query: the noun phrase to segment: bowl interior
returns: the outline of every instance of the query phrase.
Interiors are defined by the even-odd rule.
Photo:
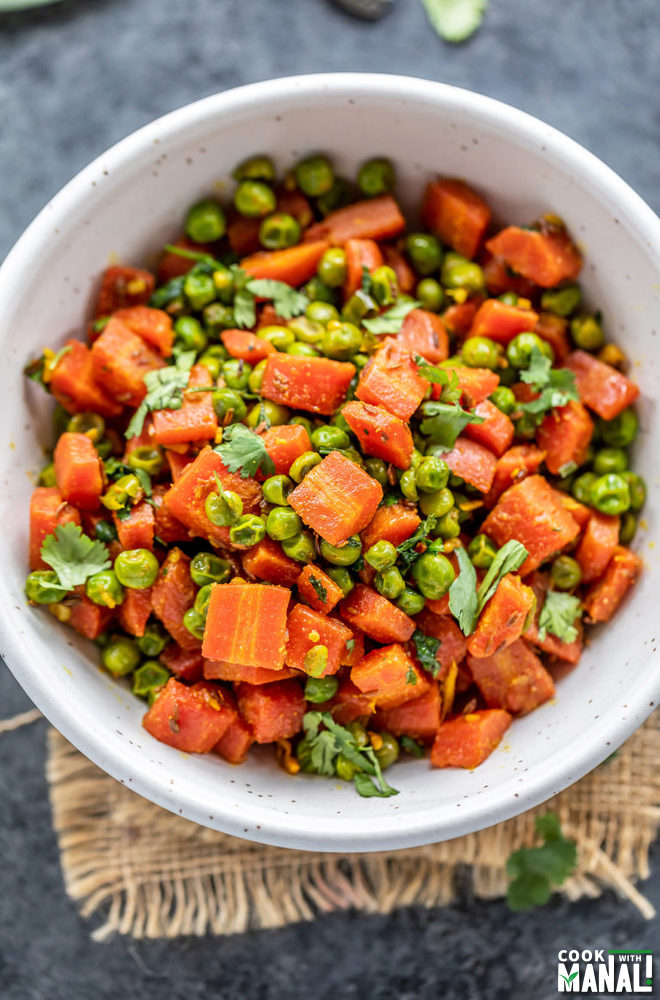
[[[494,102],[449,87],[393,77],[341,75],[268,82],[210,98],[158,121],[115,147],[84,171],[51,202],[23,238],[0,272],[0,341],[5,362],[0,370],[0,411],[8,444],[1,461],[0,519],[6,526],[0,608],[3,653],[22,685],[55,725],[95,762],[149,798],[200,823],[255,840],[288,846],[334,850],[375,850],[431,842],[474,830],[530,807],[576,779],[609,754],[648,715],[660,689],[652,673],[657,620],[654,597],[660,581],[657,550],[659,481],[655,464],[660,431],[656,401],[660,388],[658,222],[648,208],[602,164],[547,126]],[[339,171],[353,176],[359,163],[372,154],[390,155],[396,165],[400,198],[413,217],[425,182],[437,173],[465,177],[485,195],[500,220],[523,224],[548,211],[563,216],[586,254],[583,280],[589,303],[602,309],[607,331],[626,351],[643,392],[636,466],[648,479],[649,499],[636,545],[648,567],[634,595],[611,625],[595,635],[578,668],[559,683],[556,700],[513,724],[499,749],[475,772],[429,770],[427,761],[398,763],[389,776],[401,793],[394,798],[362,800],[348,784],[304,777],[290,778],[277,768],[269,752],[257,753],[247,764],[234,768],[215,758],[185,755],[152,740],[141,728],[143,704],[97,669],[95,650],[24,600],[29,495],[50,439],[48,398],[21,376],[22,365],[45,347],[82,334],[101,271],[111,262],[149,264],[160,245],[178,234],[186,206],[205,193],[230,194],[232,166],[252,152],[269,151],[282,169],[304,153],[321,149],[331,154]]]

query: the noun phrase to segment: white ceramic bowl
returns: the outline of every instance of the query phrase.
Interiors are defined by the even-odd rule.
[[[660,677],[655,656],[660,582],[658,500],[660,357],[660,221],[620,178],[580,146],[538,120],[480,95],[421,80],[381,75],[342,74],[299,77],[256,84],[211,97],[172,113],[131,135],[87,167],[52,200],[24,234],[0,270],[0,409],[5,443],[1,460],[0,521],[5,531],[0,593],[1,651],[22,686],[55,726],[96,764],[149,799],[202,824],[249,839],[284,846],[335,851],[392,849],[452,838],[523,812],[576,780],[608,756],[649,715],[660,694]],[[27,385],[20,371],[28,357],[83,331],[100,273],[112,259],[139,265],[179,231],[185,207],[203,194],[228,188],[231,168],[249,153],[271,152],[283,168],[305,152],[320,149],[329,152],[340,170],[353,175],[360,160],[381,153],[395,160],[403,204],[413,211],[425,182],[437,172],[466,178],[483,193],[502,222],[526,223],[547,210],[562,215],[587,254],[583,280],[589,301],[603,309],[607,331],[629,353],[642,393],[636,463],[649,482],[646,528],[635,541],[647,564],[642,581],[615,620],[593,638],[578,668],[559,684],[556,700],[513,724],[499,749],[476,771],[431,770],[426,760],[398,763],[388,776],[401,793],[394,798],[363,800],[345,783],[282,773],[266,750],[235,768],[215,757],[186,755],[153,740],[141,727],[143,704],[98,669],[94,650],[43,611],[27,607],[22,589],[26,572],[28,500],[49,434],[47,397]]]

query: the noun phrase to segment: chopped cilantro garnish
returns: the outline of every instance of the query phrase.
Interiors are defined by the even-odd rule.
[[[327,603],[328,594],[326,589],[320,580],[312,574],[310,574],[309,581],[318,598],[323,604]]]
[[[407,300],[401,299],[390,308],[380,315],[373,318],[363,320],[362,324],[371,334],[394,334],[398,333],[405,318],[413,309],[419,308],[420,303],[414,300]]]
[[[448,450],[452,449],[458,437],[468,424],[479,424],[484,422],[483,418],[462,408],[458,403],[446,403],[439,401],[429,401],[422,406],[425,417],[420,426],[422,434],[431,438],[432,442]]]
[[[125,435],[127,439],[140,434],[146,417],[150,411],[166,409],[179,410],[183,404],[184,392],[188,384],[191,369],[195,361],[196,351],[186,351],[178,354],[174,364],[148,372],[144,377],[147,393],[135,412],[129,424]]]
[[[578,637],[578,630],[574,623],[582,616],[582,609],[580,599],[573,595],[549,589],[539,619],[539,636],[541,640],[545,639],[548,632],[565,642],[572,642]]]
[[[404,735],[399,740],[401,748],[417,758],[421,758],[425,756],[425,750],[422,744],[408,736]]]
[[[440,669],[440,664],[436,658],[438,650],[440,646],[440,640],[428,635],[417,629],[413,635],[413,641],[420,666],[435,678],[438,674]]]
[[[90,576],[105,569],[109,568],[111,564],[106,546],[100,541],[91,539],[83,533],[81,527],[70,522],[56,527],[55,532],[45,537],[41,550],[41,557],[56,573],[60,584],[68,590],[85,583]]]
[[[571,400],[579,400],[574,374],[570,370],[562,368],[553,368],[550,359],[546,357],[538,347],[532,347],[529,366],[520,375],[522,381],[532,386],[534,390],[540,393],[537,398],[526,403],[519,404],[519,410],[524,413],[539,417],[552,408],[564,406]]]
[[[420,376],[433,384],[440,385],[442,390],[439,402],[444,403],[459,403],[461,392],[458,376],[453,368],[445,369],[431,364],[418,354],[414,354],[414,359],[419,371]]]
[[[474,631],[479,617],[485,605],[495,592],[501,580],[505,575],[518,569],[528,556],[528,550],[517,540],[511,540],[499,549],[489,569],[478,588],[476,571],[464,548],[457,548],[456,553],[459,564],[459,573],[449,589],[449,606],[452,613],[457,619],[459,626],[465,635],[469,635]]]
[[[507,862],[507,873],[511,880],[507,892],[507,902],[511,910],[518,911],[546,904],[550,898],[553,886],[561,885],[575,868],[577,857],[577,846],[574,840],[564,837],[556,814],[551,812],[535,818],[536,831],[543,839],[544,845],[532,848],[522,848],[512,853]]]
[[[425,541],[431,531],[435,526],[437,519],[435,515],[431,514],[422,522],[411,536],[397,547],[397,551],[400,557],[399,562],[399,567],[402,573],[406,572],[418,556],[416,546],[421,542]]]
[[[252,478],[261,469],[266,476],[272,475],[275,470],[274,464],[268,453],[262,438],[242,424],[234,424],[224,430],[222,443],[214,449],[221,457],[228,470],[233,473],[239,472],[242,478]]]
[[[284,319],[291,319],[303,313],[309,304],[309,300],[306,295],[292,287],[285,282],[269,279],[251,279],[246,286],[249,292],[258,297],[272,300],[276,313]]]
[[[372,746],[359,746],[353,733],[336,722],[328,712],[311,711],[306,713],[303,719],[303,726],[310,749],[310,762],[314,771],[322,775],[333,776],[336,772],[336,760],[340,754],[358,770],[353,779],[355,788],[362,797],[388,797],[399,793],[384,780],[381,768]]]

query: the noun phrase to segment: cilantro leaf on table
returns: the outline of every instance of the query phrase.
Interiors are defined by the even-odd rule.
[[[574,624],[582,615],[581,599],[573,595],[549,589],[539,619],[539,639],[544,640],[548,632],[565,642],[573,642],[578,636],[578,630]]]
[[[474,629],[478,615],[477,582],[476,570],[465,549],[460,547],[455,550],[459,566],[459,572],[452,583],[449,590],[449,607],[464,635],[470,635]]]
[[[266,476],[272,475],[275,470],[275,465],[269,454],[261,437],[241,424],[233,424],[223,430],[223,440],[214,450],[220,455],[229,472],[235,473],[239,472],[242,478],[252,478],[261,469]]]
[[[468,424],[479,424],[484,422],[484,418],[465,410],[457,403],[447,403],[439,401],[430,401],[423,404],[423,411],[425,418],[421,423],[420,428],[422,434],[431,438],[432,442],[448,450],[452,449],[458,437]]]
[[[408,314],[413,310],[420,307],[420,303],[414,300],[400,300],[380,315],[370,319],[366,319],[362,321],[362,325],[371,333],[375,335],[380,334],[395,334],[400,331],[403,321]]]
[[[309,582],[321,602],[325,605],[328,596],[327,591],[322,582],[311,573],[309,577]]]
[[[546,357],[537,346],[532,348],[529,367],[520,373],[520,377],[522,381],[532,386],[534,390],[540,393],[538,397],[528,402],[519,404],[518,408],[521,412],[535,416],[539,416],[554,408],[563,406],[572,400],[579,400],[574,374],[570,370],[562,368],[553,368],[550,359]]]
[[[184,391],[188,384],[191,369],[195,361],[196,351],[185,351],[178,354],[174,364],[147,372],[144,377],[147,393],[132,417],[125,434],[126,439],[141,434],[145,419],[149,412],[164,409],[178,410],[183,406]]]
[[[438,674],[441,666],[436,657],[441,643],[439,639],[427,635],[417,628],[412,637],[419,663],[421,667],[435,678]]]
[[[318,773],[327,776],[336,775],[336,759],[340,754],[358,770],[353,779],[355,788],[362,797],[388,797],[399,793],[384,780],[381,768],[372,746],[360,747],[353,733],[336,722],[330,713],[315,711],[306,712],[303,721],[303,727],[310,750],[310,761],[314,770]]]
[[[430,23],[439,36],[448,42],[459,43],[470,37],[481,26],[487,6],[488,0],[422,0]]]
[[[435,526],[437,519],[435,515],[431,514],[419,525],[413,534],[406,540],[397,546],[397,551],[400,557],[399,562],[399,567],[402,573],[408,570],[417,557],[416,546],[421,542],[425,541],[431,531]]]
[[[60,584],[68,590],[85,583],[89,577],[102,570],[109,568],[111,564],[105,544],[98,540],[92,540],[83,533],[81,527],[70,522],[63,525],[58,525],[54,533],[47,535],[41,548],[41,557],[56,573]]]
[[[547,903],[552,893],[553,887],[561,885],[574,870],[577,860],[577,846],[574,840],[564,837],[556,814],[551,812],[535,818],[536,832],[541,836],[544,842],[542,846],[530,848],[522,848],[512,853],[507,862],[507,873],[511,879],[507,892],[507,903],[514,912],[524,910]]]

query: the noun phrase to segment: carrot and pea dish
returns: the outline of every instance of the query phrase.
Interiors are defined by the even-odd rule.
[[[484,198],[461,180],[439,178],[426,185],[417,224],[408,228],[394,195],[394,166],[382,157],[364,163],[355,181],[336,176],[327,157],[310,155],[279,180],[270,158],[258,155],[239,165],[231,206],[209,198],[190,207],[181,238],[164,248],[156,272],[114,265],[105,272],[86,336],[44,353],[26,372],[55,397],[56,446],[31,498],[27,597],[98,645],[103,669],[128,681],[148,706],[143,724],[152,736],[183,751],[215,754],[239,764],[254,744],[273,744],[281,767],[350,780],[363,797],[395,794],[382,773],[402,754],[429,755],[432,766],[474,768],[492,752],[513,720],[554,697],[554,680],[579,661],[588,624],[609,622],[640,573],[641,560],[629,549],[645,497],[644,480],[628,466],[638,421],[632,405],[638,395],[620,348],[605,341],[602,318],[581,304],[581,255],[560,219],[548,215],[527,226],[495,226]]]

